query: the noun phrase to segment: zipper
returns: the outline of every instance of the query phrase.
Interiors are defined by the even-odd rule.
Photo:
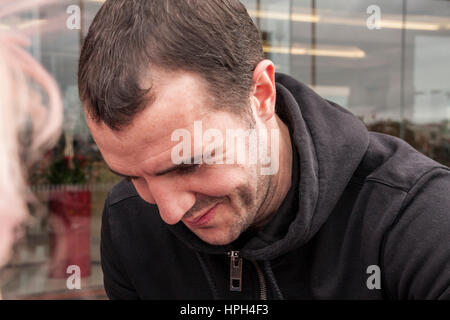
[[[256,261],[252,261],[256,269],[258,277],[260,288],[260,300],[267,300],[267,288],[265,278],[263,272],[260,267]]]
[[[230,291],[234,291],[241,292],[242,290],[242,267],[243,259],[239,257],[239,251],[231,251],[227,253],[230,258]]]
[[[234,291],[241,292],[242,290],[242,269],[243,259],[239,255],[239,251],[231,251],[227,253],[230,258],[230,281],[229,285],[230,287],[230,291]],[[267,300],[267,288],[265,278],[263,272],[260,267],[256,261],[251,261],[254,265],[256,269],[258,277],[260,290],[260,300]]]

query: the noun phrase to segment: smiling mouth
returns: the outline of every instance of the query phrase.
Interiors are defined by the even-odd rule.
[[[197,227],[207,225],[211,220],[214,216],[217,208],[223,201],[222,201],[215,204],[210,208],[195,218],[186,220],[187,221],[184,222],[193,227]]]

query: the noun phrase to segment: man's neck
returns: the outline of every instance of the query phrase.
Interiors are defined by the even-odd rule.
[[[293,157],[292,152],[293,152],[291,139],[288,127],[283,123],[279,117],[275,114],[276,126],[280,133],[279,148],[279,167],[278,172],[274,175],[272,177],[267,194],[267,198],[263,201],[265,202],[263,211],[260,215],[260,219],[254,227],[259,228],[265,225],[270,220],[280,207],[287,195],[292,183],[292,161]],[[272,148],[277,146],[271,146]]]

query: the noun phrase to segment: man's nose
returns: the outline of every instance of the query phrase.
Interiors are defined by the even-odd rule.
[[[195,192],[190,191],[187,187],[188,186],[180,181],[171,179],[169,180],[157,179],[147,183],[153,199],[158,208],[161,217],[164,222],[171,225],[178,223],[189,209],[195,204],[196,198]]]

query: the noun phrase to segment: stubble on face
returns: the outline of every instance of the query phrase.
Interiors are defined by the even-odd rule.
[[[274,194],[274,177],[270,175],[262,175],[262,164],[258,163],[241,169],[246,172],[247,177],[244,183],[234,188],[233,192],[221,199],[209,197],[198,198],[192,208],[187,212],[185,217],[191,217],[200,212],[215,202],[217,203],[221,202],[226,206],[220,213],[228,216],[228,222],[223,225],[218,225],[204,228],[201,230],[190,229],[205,242],[215,245],[221,245],[228,244],[234,241],[244,232],[250,228],[261,229],[271,216],[266,212]],[[237,120],[248,129],[256,129],[256,120],[252,114],[238,116]],[[249,151],[249,145],[245,146]]]
[[[249,168],[247,183],[236,187],[233,193],[225,197],[218,198],[201,196],[197,200],[193,207],[187,212],[185,217],[189,218],[212,204],[221,202],[224,206],[220,213],[228,216],[230,223],[223,225],[210,226],[198,229],[192,229],[186,226],[201,239],[206,242],[213,245],[223,245],[231,243],[239,237],[243,232],[261,222],[265,218],[261,214],[270,189],[271,180],[270,176],[261,175],[257,174],[259,169],[257,167]]]

